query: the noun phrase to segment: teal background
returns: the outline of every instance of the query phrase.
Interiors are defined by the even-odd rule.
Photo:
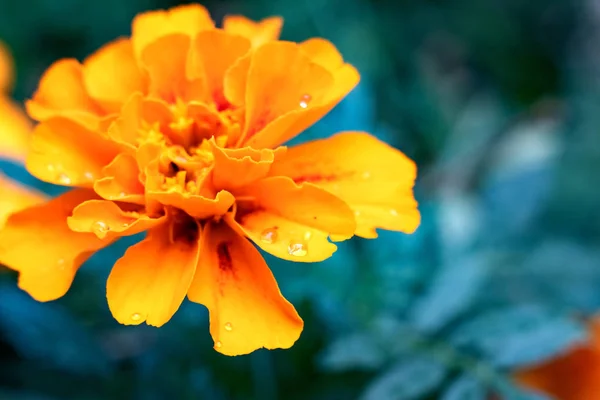
[[[345,130],[366,130],[397,147],[418,162],[419,176],[415,189],[424,221],[415,235],[383,232],[377,240],[354,239],[344,243],[330,260],[317,264],[291,264],[267,257],[286,297],[294,303],[306,324],[299,342],[290,350],[264,351],[230,359],[213,351],[205,308],[187,302],[164,328],[118,326],[107,309],[104,284],[112,264],[132,241],[101,252],[81,269],[70,292],[57,302],[37,303],[15,287],[15,275],[8,270],[0,276],[0,399],[282,399],[449,400],[544,399],[513,386],[511,375],[515,370],[553,357],[587,337],[582,322],[600,309],[600,157],[600,4],[593,0],[280,0],[244,1],[205,1],[216,22],[229,12],[258,19],[275,14],[285,17],[282,39],[300,41],[317,35],[331,40],[362,75],[361,83],[331,114],[295,141],[303,141]],[[31,96],[44,69],[61,57],[83,58],[114,37],[129,34],[130,21],[137,12],[173,6],[181,2],[152,0],[2,0],[0,7],[0,38],[14,51],[18,76],[14,97],[20,101]],[[53,194],[59,190],[36,181],[20,167],[3,161],[3,172]]]

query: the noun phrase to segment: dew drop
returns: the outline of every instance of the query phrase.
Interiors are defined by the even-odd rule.
[[[308,107],[309,103],[312,99],[312,95],[311,97],[309,94],[305,94],[301,96],[299,105],[300,105],[301,108],[305,109]]]
[[[89,181],[94,181],[94,176],[92,172],[88,171],[87,170],[84,174],[84,178]]]
[[[97,234],[101,234],[106,233],[109,229],[108,225],[105,222],[101,221],[96,221],[92,226],[92,231]]]
[[[310,231],[306,231],[303,236],[304,240],[306,241],[310,240],[312,236],[312,232]]]
[[[308,252],[308,248],[306,243],[294,241],[295,242],[290,242],[289,246],[288,247],[288,252],[289,254],[294,256],[301,257],[305,256]]]
[[[269,244],[273,244],[277,239],[278,234],[276,230],[274,229],[265,229],[261,234],[261,241],[264,243]]]
[[[232,324],[228,322],[227,322],[224,327],[225,327],[225,330],[231,332],[233,329]]]
[[[221,348],[222,346],[222,345],[221,341],[217,341],[215,344],[216,349],[217,348]]]
[[[125,197],[126,195],[126,193],[124,192],[120,192],[118,196],[121,198]]]
[[[64,173],[60,173],[57,177],[58,183],[62,184],[67,185],[71,184],[72,181],[70,177]]]
[[[399,215],[398,211],[395,209],[391,209],[390,212],[391,215],[395,217]]]
[[[135,313],[131,315],[131,319],[134,321],[139,321],[141,319],[141,315],[139,313]]]

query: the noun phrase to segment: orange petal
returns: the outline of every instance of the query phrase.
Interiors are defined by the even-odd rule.
[[[248,354],[260,348],[274,349],[291,347],[299,337],[303,328],[303,322],[292,305],[282,296],[276,281],[261,255],[247,240],[235,232],[225,224],[209,223],[202,234],[200,257],[194,278],[188,292],[188,298],[192,301],[205,305],[210,313],[210,332],[215,342],[215,350],[229,356]]]
[[[278,39],[283,25],[283,19],[280,17],[269,17],[257,22],[251,20],[241,15],[230,15],[224,17],[223,24],[224,31],[245,37],[251,40],[254,47],[257,47],[270,41],[274,41]]]
[[[191,37],[183,34],[171,34],[171,35],[160,37],[150,44],[146,46],[141,54],[142,63],[147,70],[149,75],[150,82],[149,93],[170,103],[175,103],[177,98],[184,99],[188,99],[187,91],[189,86],[186,74],[186,64],[191,42]]]
[[[208,218],[214,216],[220,216],[225,214],[235,202],[234,196],[230,193],[224,190],[219,191],[213,199],[202,196],[187,193],[166,191],[158,191],[148,190],[146,194],[147,198],[158,202],[164,205],[172,206],[182,210],[189,215],[198,219]]]
[[[32,129],[32,125],[22,109],[9,99],[0,95],[0,142],[2,143],[0,147],[0,157],[18,161],[24,160],[28,150],[28,141]]]
[[[211,143],[214,158],[213,181],[215,188],[229,190],[233,188],[245,186],[266,176],[275,158],[282,156],[285,152],[285,147],[280,147],[274,151],[269,149],[255,150],[249,147],[237,149],[228,149],[217,146],[213,139]]]
[[[338,247],[328,241],[328,236],[333,235],[342,239],[351,237],[356,229],[353,212],[342,200],[311,184],[296,185],[292,180],[286,177],[273,177],[264,179],[250,186],[239,193],[240,198],[252,199],[252,207],[246,212],[243,207],[240,203],[236,218],[242,231],[260,247],[271,254],[283,259],[302,262],[317,262],[329,258]]]
[[[103,113],[99,106],[93,101],[87,93],[83,81],[83,67],[76,59],[64,59],[56,62],[45,72],[40,81],[39,87],[31,100],[26,102],[27,111],[32,118],[38,121],[43,121],[55,116],[64,116],[75,120],[94,130]]]
[[[126,211],[122,209],[114,202],[105,200],[89,200],[75,207],[72,214],[67,221],[69,228],[75,232],[91,232],[101,239],[116,239],[123,236],[129,236],[137,234],[153,228],[165,222],[167,217],[163,216],[152,217],[135,211]]]
[[[229,105],[223,93],[223,82],[226,71],[241,57],[249,51],[250,47],[250,42],[243,37],[230,34],[220,30],[212,30],[199,33],[196,37],[192,47],[191,60],[188,71],[188,77],[192,79],[200,78],[206,81],[206,89],[210,97],[217,105],[217,109],[223,109]]]
[[[76,189],[42,204],[25,209],[10,216],[0,234],[0,263],[19,272],[19,287],[27,292],[38,301],[48,301],[56,299],[64,295],[70,287],[76,271],[94,252],[111,243],[107,240],[100,240],[92,233],[78,233],[71,231],[67,225],[67,218],[78,204],[93,197],[92,191]]]
[[[113,161],[102,170],[102,178],[95,181],[93,186],[96,193],[106,200],[110,200],[138,204],[145,204],[144,187],[140,180],[140,173],[136,159],[134,156],[126,154],[119,154]]]
[[[100,104],[106,112],[118,112],[131,94],[138,91],[144,93],[146,88],[146,77],[141,73],[133,54],[133,49],[130,39],[121,38],[103,47],[83,62],[83,76],[85,87],[90,96]]]
[[[58,117],[39,124],[33,132],[31,143],[31,150],[26,161],[26,166],[29,172],[41,180],[59,185],[70,186],[91,187],[95,179],[101,176],[102,168],[111,162],[118,153],[118,149],[115,143],[103,137],[98,133],[90,130],[66,118]]]
[[[139,57],[145,47],[159,38],[174,33],[182,33],[191,37],[195,36],[198,32],[214,28],[214,23],[205,7],[198,4],[192,4],[172,8],[168,10],[160,10],[147,12],[139,14],[134,18],[132,25],[132,40],[135,54]]]
[[[0,174],[0,228],[3,226],[10,214],[43,202],[47,198],[42,194],[31,189],[26,188],[12,181]]]
[[[245,97],[246,101],[246,111],[244,133],[244,144],[250,145],[255,148],[270,147],[284,142],[309,126],[303,126],[296,132],[291,133],[289,125],[285,130],[264,129],[272,122],[286,114],[294,112],[302,114],[316,106],[322,105],[333,88],[334,80],[331,74],[321,66],[311,61],[296,43],[284,42],[271,42],[260,47],[253,54],[248,73]],[[299,117],[294,117],[295,122]]]
[[[199,252],[198,238],[193,234],[193,239],[187,235],[177,236],[173,230],[175,226],[169,223],[150,231],[147,238],[139,243],[129,248],[123,257],[114,266],[107,282],[107,296],[109,307],[115,319],[124,325],[137,325],[145,322],[150,325],[159,327],[166,323],[178,309],[186,294],[192,280],[198,262]]]
[[[289,148],[287,153],[274,163],[270,172],[271,176],[288,176],[298,183],[310,182],[326,190],[346,202],[355,211],[357,226],[356,235],[368,238],[378,237],[375,228],[380,228],[411,233],[415,231],[420,222],[420,216],[412,191],[416,175],[416,165],[399,151],[370,135],[362,132],[344,132],[327,139],[314,141]]]
[[[245,104],[245,99],[248,74],[252,58],[252,53],[249,53],[238,59],[226,72],[224,78],[224,94],[229,103],[239,107]]]
[[[0,42],[0,93],[8,93],[12,87],[14,80],[15,71],[14,70],[13,59],[8,48],[4,43]]]

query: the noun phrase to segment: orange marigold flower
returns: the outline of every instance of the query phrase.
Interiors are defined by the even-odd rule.
[[[589,343],[579,345],[573,348],[566,354],[537,366],[516,373],[516,380],[525,387],[542,392],[559,400],[590,400],[598,398],[600,391],[600,319],[597,319],[590,324],[591,339]]]
[[[291,148],[280,146],[323,117],[359,82],[359,75],[327,40],[313,39],[300,43],[277,41],[282,21],[275,17],[256,23],[239,16],[226,18],[223,30],[216,28],[207,11],[199,4],[140,14],[133,21],[131,38],[121,38],[107,45],[81,63],[70,58],[56,62],[42,77],[38,91],[26,105],[31,116],[41,123],[35,128],[26,166],[32,174],[45,181],[75,188],[61,197],[12,215],[0,233],[0,262],[20,272],[19,286],[43,302],[65,295],[79,266],[93,253],[122,237],[148,231],[146,239],[131,247],[115,265],[107,282],[107,300],[114,317],[123,324],[164,325],[186,297],[209,308],[210,330],[217,351],[229,355],[245,354],[259,348],[289,348],[298,338],[304,324],[291,304],[282,296],[273,275],[253,243],[265,251],[288,261],[313,262],[329,258],[337,247],[327,239],[344,240],[353,236],[376,237],[376,228],[413,232],[421,219],[412,192],[416,171],[415,164],[400,152],[364,132],[349,132]]]

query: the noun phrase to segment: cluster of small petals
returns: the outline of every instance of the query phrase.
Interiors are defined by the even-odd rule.
[[[146,238],[132,247],[115,263],[107,283],[107,302],[115,318],[124,324],[164,325],[186,297],[209,308],[210,330],[217,351],[230,355],[245,354],[259,348],[289,348],[298,338],[304,325],[294,308],[281,294],[272,273],[254,245],[280,258],[309,263],[329,258],[337,248],[330,240],[344,240],[356,235],[373,239],[377,228],[413,232],[421,222],[412,190],[416,174],[415,164],[402,153],[364,132],[344,132],[331,138],[289,148],[282,145],[323,117],[359,82],[359,74],[326,39],[311,39],[301,44],[277,40],[283,21],[275,16],[256,23],[240,16],[227,17],[218,29],[203,6],[191,5],[140,14],[133,20],[131,36],[107,44],[81,63],[72,59],[59,60],[47,70],[26,109],[37,122],[25,166],[41,180],[73,188],[63,196],[12,215],[0,235],[0,262],[20,272],[19,286],[43,302],[65,295],[78,268],[91,254],[124,236],[147,232]],[[26,249],[36,247],[36,256]]]

